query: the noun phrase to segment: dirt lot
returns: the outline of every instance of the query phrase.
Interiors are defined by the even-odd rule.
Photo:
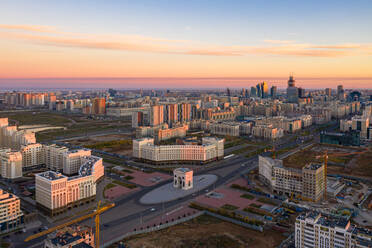
[[[86,147],[89,148],[99,149],[107,152],[111,152],[123,155],[131,155],[132,151],[132,146],[131,142],[132,138],[130,135],[124,134],[110,134],[112,135],[108,135],[100,136],[83,138],[83,139],[70,140],[69,143],[76,145],[81,145]]]
[[[204,215],[190,221],[162,230],[156,232],[139,235],[130,238],[124,241],[125,244],[132,248],[156,248],[160,247],[165,248],[206,248],[222,248],[226,247],[231,248],[243,248],[247,247],[264,248],[276,247],[286,238],[278,232],[272,231],[267,231],[263,233],[258,232],[214,218],[209,216]]]
[[[316,145],[304,150],[296,153],[284,159],[283,162],[284,166],[294,168],[301,168],[308,163],[313,162],[322,163],[324,160],[324,151],[327,150],[329,155],[328,158],[328,174],[342,174],[346,175],[366,177],[372,178],[372,150],[371,148],[367,151],[362,154],[351,154],[354,153],[365,151],[361,148],[341,147],[334,146],[320,145]]]

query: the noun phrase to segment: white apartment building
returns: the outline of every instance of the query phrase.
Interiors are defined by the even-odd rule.
[[[202,145],[164,145],[158,146],[154,145],[154,138],[145,138],[141,139],[133,140],[133,156],[138,159],[154,163],[171,162],[175,161],[194,162],[199,162],[203,163],[214,160],[223,158],[224,152],[224,139],[220,139],[212,137],[204,137],[202,140]]]
[[[132,117],[133,112],[134,113],[141,112],[148,115],[150,111],[150,108],[148,107],[138,107],[130,108],[116,107],[106,108],[106,115],[116,117]]]
[[[252,132],[253,136],[265,139],[273,140],[276,139],[283,137],[284,133],[284,130],[281,128],[276,128],[272,126],[274,125],[261,124],[257,124],[259,125],[255,125],[252,129]]]
[[[17,196],[7,192],[0,189],[0,233],[4,233],[21,227],[21,226],[24,222],[23,218],[23,214],[20,208],[20,200]]]
[[[340,131],[344,132],[353,131],[359,131],[360,133],[360,137],[363,139],[370,139],[372,138],[372,134],[370,132],[370,126],[369,128],[370,122],[370,117],[365,115],[361,116],[355,116],[350,120],[340,120]]]
[[[247,135],[251,133],[252,129],[252,123],[242,122],[236,122],[228,121],[226,122],[211,122],[209,126],[209,129],[211,134],[222,135],[235,136],[237,137],[241,135]]]
[[[36,143],[36,140],[35,135],[33,132],[29,132],[24,130],[18,130],[17,126],[9,126],[8,119],[9,118],[0,118],[0,146],[19,150],[22,147],[20,146]]]
[[[370,229],[360,228],[351,224],[349,220],[339,217],[325,216],[317,212],[311,211],[300,215],[296,218],[295,229],[295,247],[298,248],[363,248],[372,247],[372,233]]]
[[[1,175],[3,178],[12,179],[22,177],[22,154],[19,152],[15,152],[10,149],[2,149],[4,150],[0,150],[0,159]]]
[[[313,119],[311,115],[302,115],[299,117],[302,123],[302,127],[305,127],[303,128],[311,126],[313,123]]]
[[[104,169],[102,163],[102,158],[93,156],[89,156],[82,160],[83,163],[79,169],[77,176],[69,177],[54,171],[49,171],[41,173],[35,175],[36,197],[37,206],[46,212],[51,215],[55,215],[65,211],[73,206],[77,206],[82,203],[91,201],[95,199],[97,181],[103,177],[104,173]]]
[[[87,149],[79,149],[77,150],[71,150],[64,153],[63,154],[63,173],[67,175],[72,175],[78,173],[79,169],[83,162],[82,162],[84,158],[82,157],[91,156],[91,150]]]
[[[45,158],[44,147],[42,144],[38,143],[33,143],[35,144],[31,144],[23,146],[22,146],[21,150],[23,166],[24,168],[31,167],[41,165],[45,163]]]
[[[184,124],[182,125],[171,128],[162,129],[158,129],[155,131],[154,132],[154,136],[155,140],[159,142],[160,141],[166,140],[174,138],[180,138],[185,137],[188,129],[189,129],[188,125]]]
[[[301,129],[302,127],[303,120],[305,120],[306,124],[313,121],[312,120],[310,121],[308,116],[306,117],[300,118],[302,117],[296,118],[289,118],[281,116],[277,116],[275,117],[265,118],[256,120],[256,124],[259,125],[271,125],[275,128],[280,128],[287,132],[293,133]]]
[[[46,167],[49,169],[56,171],[62,171],[63,169],[63,162],[64,154],[70,151],[67,147],[61,146],[54,144],[50,145],[44,145],[45,163]]]

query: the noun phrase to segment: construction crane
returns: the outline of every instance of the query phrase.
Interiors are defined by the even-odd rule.
[[[71,225],[85,220],[91,218],[95,217],[95,230],[96,228],[95,237],[95,248],[99,248],[99,241],[100,243],[99,235],[100,237],[99,232],[100,214],[114,207],[115,206],[114,202],[101,207],[100,205],[101,201],[99,201],[97,205],[97,209],[92,213],[77,218],[73,220],[57,226],[53,227],[50,228],[46,230],[30,236],[23,241],[27,242],[34,239],[41,237],[48,234],[66,227]]]
[[[317,156],[315,157],[317,158],[324,157],[324,200],[328,199],[327,198],[327,172],[328,156],[341,157],[345,156],[362,154],[368,151],[368,149],[364,149],[366,150],[358,152],[342,153],[336,153],[328,154],[328,150],[325,150],[323,155]]]
[[[271,149],[265,149],[265,152],[272,152],[272,158],[275,159],[276,157],[276,153],[274,152],[276,152],[275,148],[275,144],[274,146],[273,144]]]

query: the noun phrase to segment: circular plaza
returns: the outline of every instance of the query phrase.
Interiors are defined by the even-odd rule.
[[[197,192],[206,188],[216,182],[218,178],[217,175],[207,174],[205,175],[201,175],[193,177],[193,188],[186,190],[174,187],[172,182],[159,187],[151,191],[146,194],[140,199],[140,203],[148,205],[153,204],[157,204],[171,201],[188,196],[189,195]]]

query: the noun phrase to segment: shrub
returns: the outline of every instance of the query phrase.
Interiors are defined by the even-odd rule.
[[[249,194],[244,194],[239,197],[249,199],[251,200],[255,198],[253,195]]]
[[[232,210],[230,211],[238,209],[238,207],[233,205],[227,204],[226,204],[220,208],[227,210]]]

